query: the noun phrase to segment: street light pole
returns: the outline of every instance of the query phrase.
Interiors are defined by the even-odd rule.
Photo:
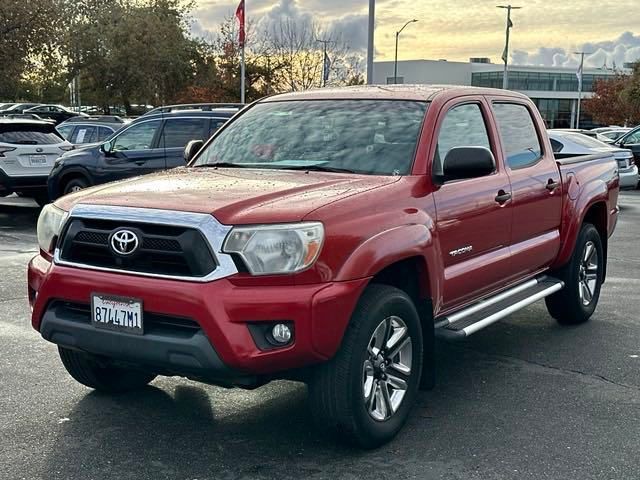
[[[374,53],[374,41],[375,19],[375,0],[369,0],[369,14],[368,37],[367,64],[367,84],[369,85],[373,84],[373,75]]]
[[[574,54],[580,55],[581,61],[580,59],[580,64],[579,69],[577,73],[578,81],[578,91],[577,112],[575,124],[575,128],[578,129],[580,128],[580,122],[581,106],[583,83],[583,76],[584,58],[587,53],[583,51],[579,52],[574,52]]]
[[[510,30],[513,26],[511,19],[511,10],[520,9],[523,7],[515,7],[509,4],[510,5],[500,5],[496,8],[507,9],[507,16],[506,39],[505,48],[503,52],[502,58],[504,62],[503,85],[503,89],[508,89],[508,58],[509,50]]]
[[[395,50],[394,73],[394,84],[397,84],[397,76],[398,56],[398,49],[399,37],[401,33],[409,24],[414,23],[419,21],[416,18],[405,23],[403,27],[398,31],[396,32],[395,43]]]

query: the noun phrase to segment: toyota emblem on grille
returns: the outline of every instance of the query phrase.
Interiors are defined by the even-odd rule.
[[[112,249],[115,253],[124,256],[132,255],[139,247],[139,239],[137,235],[130,230],[123,229],[115,231],[112,235],[110,243]]]

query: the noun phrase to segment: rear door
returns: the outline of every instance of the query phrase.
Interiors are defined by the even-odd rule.
[[[134,124],[124,130],[112,140],[112,152],[104,156],[104,169],[100,175],[104,181],[110,181],[145,174],[164,169],[165,164],[164,151],[158,144],[161,120],[151,120]]]
[[[512,264],[510,279],[514,280],[536,272],[549,266],[557,256],[560,246],[560,229],[562,205],[562,185],[560,175],[553,152],[542,139],[545,134],[544,126],[535,114],[530,103],[516,99],[494,100],[492,105],[501,141],[502,155],[505,161],[512,188],[513,223],[511,229],[511,250]]]
[[[490,148],[496,159],[496,168],[492,174],[475,178],[446,182],[434,192],[437,222],[437,232],[444,262],[443,305],[445,310],[467,302],[504,284],[504,277],[508,274],[509,260],[509,242],[511,231],[511,202],[503,198],[510,193],[509,179],[501,159],[498,139],[493,127],[488,103],[481,97],[470,97],[462,101],[456,100],[444,106],[436,127],[437,137],[437,147],[432,169],[434,175],[441,175],[443,160],[453,147],[476,146]]]
[[[166,168],[173,168],[185,165],[184,156],[184,149],[187,143],[192,140],[207,140],[210,120],[208,117],[184,117],[182,118],[172,118],[165,120],[159,142],[161,147],[165,148],[166,162]]]

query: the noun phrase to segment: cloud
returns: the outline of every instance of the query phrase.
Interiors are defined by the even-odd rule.
[[[513,64],[524,65],[553,66],[574,67],[578,65],[579,57],[572,52],[583,51],[589,53],[585,57],[585,65],[589,67],[598,68],[605,66],[611,68],[614,64],[621,68],[625,62],[634,62],[640,60],[640,35],[635,35],[631,32],[625,32],[616,39],[598,42],[588,42],[567,50],[563,48],[551,48],[543,47],[533,52],[529,52],[522,50],[514,50],[511,56]]]

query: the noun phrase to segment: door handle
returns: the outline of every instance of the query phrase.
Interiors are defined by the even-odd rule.
[[[146,160],[139,160],[134,162],[136,165],[140,166],[146,163]]]
[[[549,179],[547,184],[545,188],[551,192],[552,192],[558,188],[560,187],[560,182],[556,182],[551,179]]]
[[[512,198],[512,194],[509,192],[505,192],[504,190],[500,190],[495,198],[496,202],[502,205],[508,201]]]

